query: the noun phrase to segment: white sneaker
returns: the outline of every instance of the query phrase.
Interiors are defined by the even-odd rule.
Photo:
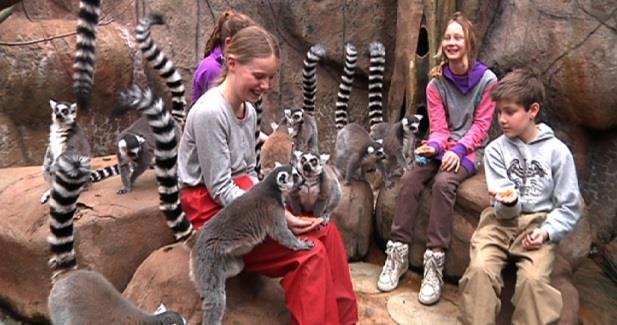
[[[445,252],[434,252],[430,249],[427,249],[424,254],[424,276],[421,285],[420,291],[418,295],[418,300],[425,305],[431,305],[439,301],[442,292],[443,282],[443,270],[445,262]]]
[[[377,284],[378,289],[385,292],[395,289],[398,285],[400,277],[407,271],[409,266],[408,259],[408,245],[400,242],[396,242],[388,241],[386,250],[387,258],[384,265]]]

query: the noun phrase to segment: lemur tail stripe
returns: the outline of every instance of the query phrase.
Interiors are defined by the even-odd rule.
[[[185,89],[183,80],[181,76],[178,72],[173,63],[155,43],[151,37],[150,29],[152,25],[164,25],[164,18],[158,14],[150,14],[140,20],[139,24],[136,28],[136,37],[140,48],[144,56],[152,67],[158,71],[160,76],[165,80],[166,84],[170,91],[172,96],[172,105],[171,114],[178,124],[183,128],[186,117],[186,108]]]
[[[155,163],[156,177],[159,184],[158,188],[160,203],[160,209],[165,215],[168,226],[173,230],[176,240],[183,240],[188,238],[192,234],[193,230],[192,226],[186,217],[180,206],[179,191],[177,176],[177,150],[178,140],[175,132],[174,121],[168,111],[164,110],[162,100],[154,95],[150,89],[143,90],[137,86],[133,86],[121,95],[121,100],[123,106],[137,109],[141,115],[146,117],[155,137]]]
[[[78,198],[89,178],[90,174],[90,157],[80,156],[76,151],[68,151],[59,156],[56,161],[56,169],[52,186],[49,204],[50,208],[50,234],[47,239],[52,255],[49,261],[49,265],[54,275],[59,273],[77,267],[77,262],[74,247],[74,233],[73,220]]]
[[[254,103],[254,107],[256,111],[257,119],[255,134],[255,144],[256,160],[255,171],[259,174],[261,166],[260,159],[260,154],[264,141],[264,137],[261,136],[261,122],[263,114],[263,110],[262,106],[263,98],[261,97]]]
[[[348,105],[351,93],[357,61],[357,50],[351,43],[347,43],[345,47],[345,60],[343,72],[339,86],[335,110],[335,126],[338,131],[348,124]]]
[[[369,101],[368,105],[369,125],[371,132],[375,125],[383,122],[383,101],[382,94],[385,65],[385,48],[383,44],[379,42],[372,42],[369,46],[369,55],[370,59],[369,70]]]
[[[110,177],[119,175],[120,173],[118,164],[113,164],[115,165],[107,166],[105,167],[91,172],[90,176],[90,180],[92,184],[93,183],[99,182]]]
[[[303,108],[304,112],[311,115],[315,115],[315,104],[317,89],[317,80],[316,69],[318,64],[325,56],[326,52],[322,45],[316,44],[310,48],[306,55],[303,65]]]
[[[100,14],[100,0],[81,0],[78,23],[76,30],[77,37],[76,44],[76,50],[73,67],[73,88],[76,96],[78,109],[89,110],[91,93],[93,85],[95,68],[96,30]]]

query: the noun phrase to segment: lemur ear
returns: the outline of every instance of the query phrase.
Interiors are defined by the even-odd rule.
[[[49,102],[50,106],[52,109],[56,107],[57,103],[54,99],[50,99]]]
[[[283,165],[280,163],[281,162],[276,161],[274,163],[274,168],[278,168],[279,167]]]
[[[293,153],[295,157],[295,158],[299,160],[301,158],[302,154],[302,152],[298,150],[294,150]]]
[[[284,116],[288,118],[292,117],[291,116],[291,110],[289,109],[284,109]]]
[[[277,130],[278,128],[278,123],[274,122],[271,122],[270,126],[271,126],[273,132]]]
[[[120,150],[126,150],[127,145],[125,140],[124,139],[120,139],[122,140],[118,141],[118,146]]]
[[[71,109],[76,110],[77,108],[77,104],[76,103],[72,103],[71,105]]]
[[[144,138],[140,136],[136,136],[137,139],[139,144],[142,144],[146,142],[145,138]]]
[[[383,144],[383,139],[379,139],[375,141],[378,142],[376,143]]]
[[[414,116],[419,122],[423,117],[423,115],[418,114],[414,114]]]
[[[409,121],[407,117],[403,117],[401,121],[401,122],[403,126],[407,126],[409,125]]]
[[[330,156],[329,154],[321,154],[320,157],[321,163],[324,164],[329,160]]]
[[[367,148],[367,152],[370,154],[374,152],[375,150],[373,146],[368,146]]]

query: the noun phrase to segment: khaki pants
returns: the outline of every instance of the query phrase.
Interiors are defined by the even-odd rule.
[[[461,320],[463,324],[495,324],[495,319],[500,309],[500,295],[504,284],[500,273],[510,258],[517,264],[517,280],[512,301],[514,308],[512,323],[529,325],[555,323],[559,319],[562,306],[561,293],[550,285],[549,278],[552,269],[556,248],[554,243],[545,243],[539,250],[525,250],[522,245],[523,237],[533,229],[541,225],[546,217],[546,213],[525,214],[510,220],[500,220],[496,218],[494,208],[490,207],[482,212],[479,224],[471,239],[470,248],[470,264],[459,283],[459,289],[461,293]]]

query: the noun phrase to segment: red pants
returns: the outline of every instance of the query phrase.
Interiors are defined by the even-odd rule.
[[[306,251],[293,251],[268,238],[244,257],[246,271],[259,273],[271,277],[283,277],[281,284],[286,293],[286,304],[292,316],[292,324],[354,324],[358,322],[357,303],[351,280],[346,251],[340,233],[333,222],[325,226],[300,236],[314,242],[315,247]],[[223,208],[212,200],[205,186],[183,188],[181,195],[182,207],[194,227],[198,229]],[[249,177],[238,177],[233,181],[241,188],[247,190],[253,185]]]

